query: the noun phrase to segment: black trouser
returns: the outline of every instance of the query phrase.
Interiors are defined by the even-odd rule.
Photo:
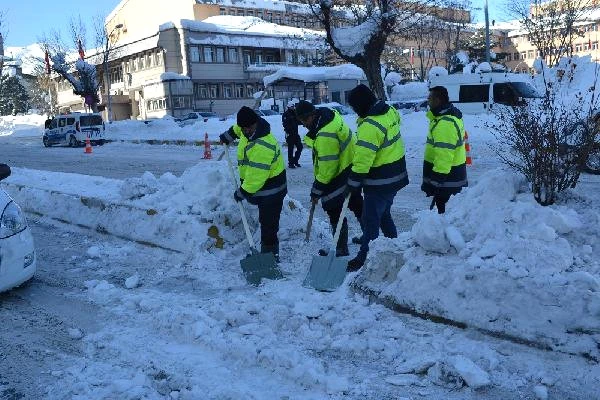
[[[348,205],[348,209],[353,212],[360,224],[362,215],[363,203],[363,199],[361,193],[353,193],[350,197]],[[348,225],[346,217],[343,222],[336,249],[340,250],[344,250],[347,248],[348,236]],[[342,209],[342,203],[340,205],[331,209],[325,210],[329,217],[331,226],[334,233],[337,226]]]
[[[261,249],[270,248],[278,248],[279,243],[278,238],[279,223],[283,204],[283,196],[281,199],[273,203],[263,204],[258,205],[259,213],[259,219],[261,230]]]
[[[445,195],[434,195],[433,199],[438,211],[438,214],[444,214],[445,212],[445,207],[451,195],[447,194],[443,194]]]
[[[287,135],[286,141],[288,146],[288,165],[292,166],[298,164],[298,163],[303,147],[300,137],[298,133],[292,133]],[[296,148],[295,156],[294,153],[294,148]]]

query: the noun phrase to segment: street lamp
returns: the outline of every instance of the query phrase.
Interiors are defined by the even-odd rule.
[[[110,43],[110,39],[115,30],[120,29],[124,26],[122,23],[115,25],[115,26],[107,36],[106,41],[104,57],[104,62],[105,82],[108,105],[107,115],[109,123],[112,123],[112,108],[110,90],[110,84],[108,67],[109,47]]]

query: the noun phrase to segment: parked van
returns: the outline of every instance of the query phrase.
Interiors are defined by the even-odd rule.
[[[476,114],[488,112],[499,106],[516,106],[525,105],[528,100],[543,97],[533,85],[528,75],[509,73],[492,73],[456,74],[431,76],[429,80],[429,87],[442,86],[448,90],[449,98],[452,103],[465,114]]]
[[[100,114],[96,113],[69,113],[71,114],[58,115],[51,119],[46,120],[45,129],[43,136],[43,144],[47,147],[57,144],[68,145],[71,147],[77,147],[85,144],[86,137],[89,137],[92,144],[98,144],[103,145],[105,140],[105,126]]]

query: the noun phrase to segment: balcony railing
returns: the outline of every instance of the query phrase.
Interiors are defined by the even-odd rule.
[[[244,71],[248,72],[275,71],[281,68],[294,65],[286,62],[255,62],[257,63],[244,64]]]

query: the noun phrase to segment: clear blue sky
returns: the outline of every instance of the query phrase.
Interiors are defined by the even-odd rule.
[[[70,40],[69,29],[68,31],[69,22],[72,17],[77,18],[80,14],[83,22],[87,24],[88,38],[87,44],[89,48],[94,45],[93,32],[93,20],[96,15],[107,16],[121,0],[53,0],[49,1],[43,0],[1,0],[0,10],[4,10],[8,31],[5,46],[24,46],[36,43],[42,34],[48,34],[54,29],[60,30],[66,42]],[[504,0],[488,0],[490,16],[490,20],[502,21],[508,19],[502,12]],[[473,8],[480,8],[472,11],[476,22],[484,22],[483,6],[486,0],[472,0]]]
[[[93,32],[93,19],[97,15],[107,16],[121,0],[0,0],[0,10],[4,11],[7,34],[5,41],[5,46],[24,46],[36,43],[43,34],[48,34],[54,29],[59,30],[66,42],[70,41],[69,24],[71,17],[76,18],[80,15],[82,20],[87,26],[88,39],[87,43],[89,48],[94,45]]]

